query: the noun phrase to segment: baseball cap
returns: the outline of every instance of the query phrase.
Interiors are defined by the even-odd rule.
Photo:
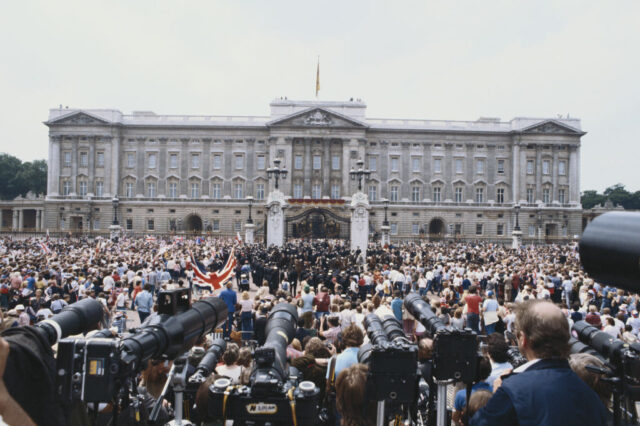
[[[18,304],[15,308],[16,311],[20,311],[20,310],[24,311],[25,309],[24,305],[22,304]]]

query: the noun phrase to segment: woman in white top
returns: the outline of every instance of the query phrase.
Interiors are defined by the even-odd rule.
[[[253,319],[253,304],[248,291],[243,291],[241,297],[239,304],[241,305],[240,316],[241,314],[241,318],[242,340],[251,340],[253,333],[253,327],[252,323]]]

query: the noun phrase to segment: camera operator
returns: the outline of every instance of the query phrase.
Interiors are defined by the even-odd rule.
[[[568,342],[570,337],[566,318],[561,310],[552,303],[542,300],[533,300],[521,304],[516,307],[515,327],[519,350],[527,358],[528,362],[494,383],[495,392],[488,404],[474,415],[470,422],[471,425],[535,425],[548,424],[567,425],[606,424],[607,412],[597,394],[584,383],[570,368],[567,360],[570,350]]]

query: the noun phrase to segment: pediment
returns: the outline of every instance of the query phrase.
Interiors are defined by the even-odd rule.
[[[59,125],[100,125],[109,124],[109,122],[92,114],[84,112],[80,112],[76,111],[71,113],[67,115],[61,116],[46,123],[52,126],[52,124]]]
[[[284,117],[282,117],[267,123],[267,127],[303,127],[326,128],[366,128],[368,125],[360,121],[336,112],[321,108],[310,108]]]
[[[547,134],[581,134],[582,132],[572,127],[554,120],[548,120],[522,129],[522,133]]]

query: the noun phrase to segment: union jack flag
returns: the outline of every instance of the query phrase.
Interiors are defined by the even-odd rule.
[[[40,246],[45,255],[49,255],[51,252],[46,243],[42,242],[39,242]]]
[[[227,262],[221,270],[214,272],[206,273],[201,270],[200,269],[193,253],[190,253],[190,260],[189,265],[194,273],[193,283],[202,287],[209,287],[211,292],[220,289],[227,281],[233,277],[234,272],[237,262],[235,256],[234,249],[232,249]]]

